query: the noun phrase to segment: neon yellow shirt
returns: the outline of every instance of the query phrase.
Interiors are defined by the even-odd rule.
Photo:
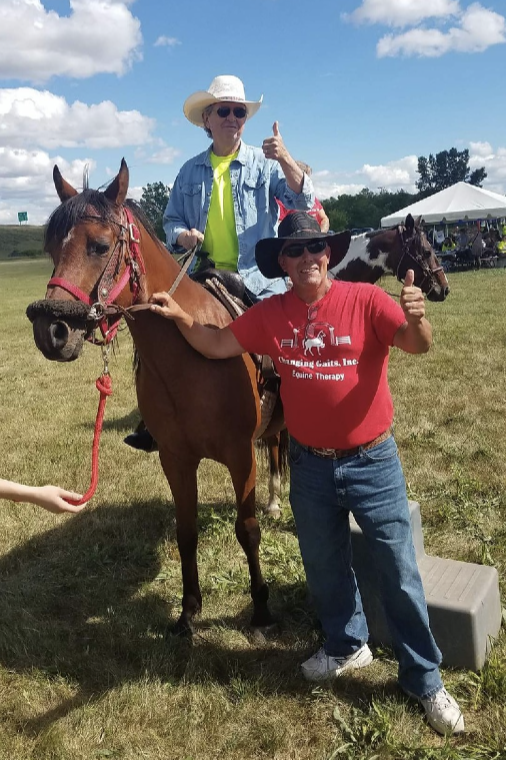
[[[238,151],[228,156],[217,156],[211,150],[210,159],[214,172],[211,200],[202,249],[208,252],[217,269],[237,271],[239,248],[235,220],[230,173],[230,163],[238,156]]]

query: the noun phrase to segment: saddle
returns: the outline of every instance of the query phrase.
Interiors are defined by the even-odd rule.
[[[204,252],[200,252],[199,257],[205,256],[197,271],[190,273],[191,279],[198,282],[216,298],[223,305],[234,320],[260,299],[251,294],[247,289],[242,278],[238,273],[225,270],[216,269],[213,263]],[[270,423],[279,396],[280,380],[270,356],[251,354],[256,370],[257,387],[260,399],[261,413],[261,424],[256,437],[260,439]]]

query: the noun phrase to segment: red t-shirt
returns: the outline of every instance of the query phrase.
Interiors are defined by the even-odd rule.
[[[288,209],[284,206],[282,202],[276,199],[279,207],[279,223],[290,213],[294,213],[295,209]],[[323,207],[319,200],[315,198],[315,202],[311,210],[306,213],[318,220],[319,221],[318,215],[318,211],[323,208]]]
[[[308,306],[292,290],[281,295],[274,295],[256,304],[229,326],[239,343],[247,352],[270,355],[281,378],[281,392],[288,431],[301,443],[308,446],[345,449],[361,445],[374,439],[389,428],[393,418],[393,405],[387,379],[388,355],[396,332],[405,321],[404,313],[398,304],[380,288],[370,284],[334,281],[324,298]]]

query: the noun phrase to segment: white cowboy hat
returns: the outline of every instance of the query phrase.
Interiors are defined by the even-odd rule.
[[[184,114],[189,121],[195,125],[200,127],[204,127],[203,112],[207,106],[215,103],[224,101],[237,102],[243,104],[247,107],[248,115],[249,119],[257,112],[261,105],[263,98],[263,94],[258,102],[246,100],[243,82],[238,77],[230,75],[222,75],[214,78],[207,91],[198,91],[189,96],[184,103],[183,110]]]

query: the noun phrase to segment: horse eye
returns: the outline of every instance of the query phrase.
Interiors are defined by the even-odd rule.
[[[88,253],[94,255],[102,256],[106,254],[109,250],[109,245],[105,243],[93,242],[88,243]]]

